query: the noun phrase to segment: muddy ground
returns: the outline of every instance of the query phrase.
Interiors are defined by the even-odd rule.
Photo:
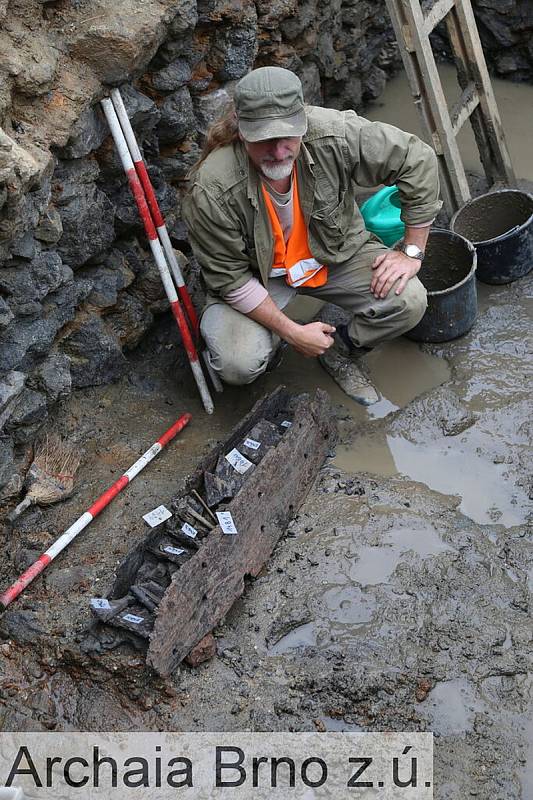
[[[317,364],[289,352],[280,368],[248,389],[226,389],[212,418],[204,415],[169,321],[163,320],[143,348],[130,357],[128,374],[118,384],[77,393],[56,415],[52,425],[84,451],[74,497],[48,510],[32,509],[11,528],[3,527],[1,583],[5,586],[48,545],[185,410],[193,413],[193,422],[0,618],[1,726],[4,730],[431,730],[436,736],[436,797],[441,800],[472,797],[495,800],[525,800],[533,795],[533,783],[526,770],[527,740],[531,741],[531,540],[528,536],[528,447],[531,441],[530,354],[529,341],[532,276],[508,286],[479,286],[479,317],[471,334],[447,345],[422,346],[402,339],[373,353],[368,364],[384,399],[367,411],[347,400]],[[138,652],[121,650],[101,656],[86,655],[81,647],[90,618],[88,600],[107,591],[120,558],[148,531],[141,515],[176,496],[180,482],[215,441],[222,439],[258,397],[281,382],[298,391],[321,386],[331,391],[341,437],[310,495],[265,568],[215,631],[219,655],[196,670],[183,665],[166,681],[148,673]]]

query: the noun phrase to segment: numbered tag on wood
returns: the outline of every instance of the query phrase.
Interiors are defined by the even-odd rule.
[[[143,514],[143,519],[147,522],[150,527],[155,527],[171,517],[172,517],[172,513],[163,505],[161,505],[150,512],[144,515]]]
[[[258,450],[260,448],[261,444],[261,443],[253,439],[247,438],[246,438],[243,444],[250,449],[254,450]]]
[[[234,523],[231,513],[227,511],[223,512],[215,512],[218,519],[221,529],[224,534],[237,534],[238,532]]]
[[[121,618],[125,621],[135,624],[140,624],[144,622],[144,618],[133,614],[126,614]]]
[[[235,448],[224,457],[233,467],[236,471],[242,474],[246,473],[249,468],[253,466],[251,462],[245,457]]]
[[[197,534],[197,530],[192,526],[188,523],[184,523],[182,527],[181,526],[181,531],[186,535],[191,538],[196,538]]]
[[[164,548],[164,552],[177,556],[178,556],[186,552],[185,549],[172,546],[165,546]]]
[[[93,608],[103,610],[110,610],[111,606],[108,600],[104,598],[94,598],[90,600],[90,604]]]
[[[292,422],[287,420],[285,420],[280,423],[282,427],[286,428],[290,428],[292,426]]]

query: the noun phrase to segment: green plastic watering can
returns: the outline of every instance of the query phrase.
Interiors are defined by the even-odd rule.
[[[386,246],[390,247],[404,236],[405,226],[400,218],[401,210],[399,191],[396,186],[386,186],[363,203],[360,210],[364,220],[366,228],[380,238]]]

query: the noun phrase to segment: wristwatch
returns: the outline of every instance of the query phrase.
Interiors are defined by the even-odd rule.
[[[394,249],[398,250],[402,252],[409,257],[415,259],[422,261],[425,257],[425,253],[415,244],[407,244],[402,240],[394,246]]]

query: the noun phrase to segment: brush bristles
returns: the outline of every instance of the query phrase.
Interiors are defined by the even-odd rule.
[[[80,457],[74,448],[63,440],[56,434],[48,434],[45,439],[38,443],[35,452],[34,464],[39,467],[42,471],[50,475],[69,477],[73,477],[78,469],[80,462]]]

